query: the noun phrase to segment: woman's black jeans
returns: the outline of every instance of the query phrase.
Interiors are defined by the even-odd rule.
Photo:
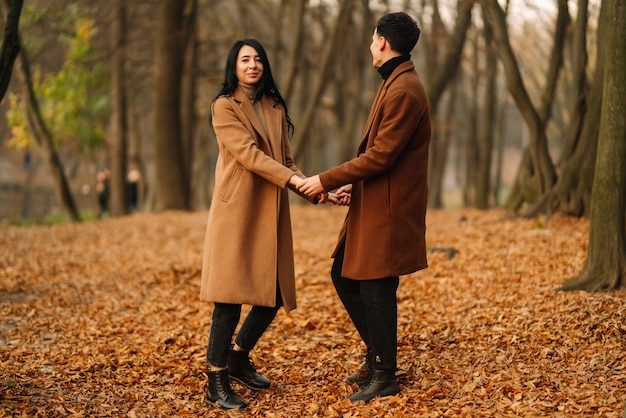
[[[228,351],[231,345],[234,333],[240,318],[242,305],[236,304],[215,303],[213,312],[211,329],[207,349],[207,355],[206,360],[208,365],[223,368],[227,366]],[[253,306],[243,323],[236,337],[236,344],[248,351],[254,348],[256,344],[275,317],[279,309],[282,305],[282,300],[277,283],[277,307],[271,307]]]
[[[374,369],[396,370],[397,342],[397,306],[396,293],[399,283],[399,276],[370,280],[354,280],[342,277],[341,273],[344,257],[345,244],[337,252],[331,271],[331,276],[336,290],[343,304],[372,357]]]

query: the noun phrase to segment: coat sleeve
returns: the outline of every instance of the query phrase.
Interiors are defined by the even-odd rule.
[[[285,158],[285,165],[291,169],[293,173],[302,178],[306,178],[306,177],[295,164],[295,161],[292,155],[289,141],[286,139],[283,143],[283,151]],[[320,199],[316,196],[309,196],[299,191],[295,186],[289,185],[287,187],[299,196],[313,204],[318,204]],[[287,132],[287,126],[284,126],[284,131]]]
[[[306,177],[300,170],[296,165],[291,151],[289,139],[285,139],[283,142],[283,154],[285,157],[285,166],[292,170],[292,172],[301,177],[304,178]],[[283,131],[287,132],[287,127],[285,126]]]
[[[379,114],[383,115],[375,135],[369,139],[366,150],[355,158],[334,168],[328,170],[320,174],[320,180],[326,191],[333,190],[338,187],[373,177],[387,170],[398,157],[414,134],[420,123],[420,112],[415,110],[424,107],[419,102],[416,96],[407,91],[389,92],[380,107]]]
[[[290,168],[277,161],[260,149],[250,129],[245,126],[235,110],[232,102],[225,98],[220,98],[213,104],[212,111],[213,128],[218,139],[228,152],[246,169],[262,177],[268,181],[282,188],[286,186],[294,171]]]

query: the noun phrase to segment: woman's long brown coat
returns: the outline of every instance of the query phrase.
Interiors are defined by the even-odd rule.
[[[345,252],[342,275],[347,278],[359,280],[377,279],[407,274],[427,267],[425,235],[425,217],[427,201],[428,148],[431,136],[430,111],[427,95],[411,61],[407,61],[399,65],[380,87],[371,109],[357,157],[341,165],[320,174],[320,180],[325,189],[329,191],[345,184],[353,184],[350,206],[335,250],[345,242]]]
[[[279,279],[285,311],[296,308],[292,234],[289,208],[287,183],[294,173],[304,177],[295,165],[290,150],[285,112],[282,106],[269,97],[263,96],[261,104],[266,124],[267,134],[251,102],[239,86],[233,95],[217,98],[212,109],[213,126],[216,134],[219,150],[215,174],[215,186],[208,219],[201,282],[201,299],[206,301],[276,307],[276,283]]]

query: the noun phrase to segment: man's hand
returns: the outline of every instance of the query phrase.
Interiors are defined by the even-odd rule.
[[[326,200],[336,205],[345,206],[349,206],[351,199],[351,193],[352,185],[351,184],[340,187],[336,192],[332,193],[328,193],[328,196]]]
[[[334,203],[332,204],[337,205],[344,206],[341,199],[336,195],[333,193],[329,193],[328,192],[326,201],[329,202]]]
[[[351,198],[352,184],[348,184],[341,187],[333,194],[334,200],[338,202],[338,203],[333,202],[333,203],[344,206],[349,206],[350,204]]]
[[[319,178],[319,175],[316,175],[305,179],[297,186],[299,191],[309,196],[313,196],[318,195],[324,192],[324,189]]]

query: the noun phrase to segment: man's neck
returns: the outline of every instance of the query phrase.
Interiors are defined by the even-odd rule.
[[[409,60],[410,60],[410,54],[403,55],[397,54],[399,55],[395,55],[386,61],[377,69],[383,80],[385,80],[388,78],[398,65]]]

